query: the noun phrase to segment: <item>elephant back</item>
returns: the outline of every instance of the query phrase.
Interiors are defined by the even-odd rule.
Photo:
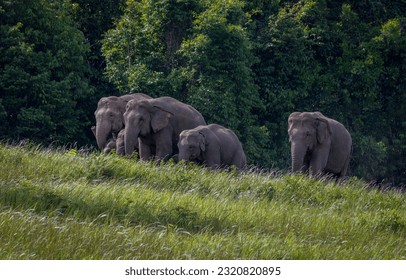
[[[143,93],[131,93],[126,95],[120,96],[120,100],[121,99],[126,102],[130,101],[131,100],[138,100],[151,99],[153,98]]]
[[[158,107],[172,114],[173,116],[173,120],[179,123],[182,127],[180,133],[182,130],[187,129],[195,128],[199,125],[205,125],[206,123],[201,113],[191,105],[182,102],[176,99],[171,97],[166,96],[157,98],[152,101],[154,106]],[[185,126],[187,128],[182,128]]]

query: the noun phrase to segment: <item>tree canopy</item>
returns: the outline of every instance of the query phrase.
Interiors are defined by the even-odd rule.
[[[82,32],[75,28],[72,21],[67,12],[69,7],[60,8],[55,1],[16,1],[3,1],[0,11],[1,25],[1,52],[0,59],[1,63],[0,84],[1,91],[0,100],[0,125],[3,136],[14,138],[27,138],[45,143],[57,142],[58,144],[77,141],[83,139],[83,112],[77,109],[87,96],[92,94],[93,90],[87,79],[89,69],[86,61],[89,49]]]
[[[153,96],[171,96],[191,104],[201,112],[209,123],[218,123],[234,130],[242,141],[250,163],[265,168],[289,169],[290,156],[287,132],[287,118],[292,111],[318,111],[343,123],[353,136],[353,154],[350,173],[366,179],[406,184],[406,87],[405,74],[406,42],[405,38],[406,4],[401,0],[331,0],[253,0],[109,0],[97,1],[59,0],[39,1],[3,1],[0,7],[1,21],[0,126],[3,138],[18,139],[28,138],[41,143],[68,143],[76,141],[82,144],[94,143],[89,130],[97,101],[101,96],[134,92],[143,92]]]

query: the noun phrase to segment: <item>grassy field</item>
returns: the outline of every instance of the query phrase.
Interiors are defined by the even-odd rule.
[[[148,162],[142,163],[115,155],[83,154],[75,150],[47,150],[34,147],[12,147],[1,143],[0,148],[0,259],[406,259],[406,194],[393,191],[384,192],[369,187],[362,181],[352,178],[340,186],[327,179],[311,179],[301,175],[294,175],[259,172],[213,172],[197,166],[167,163],[159,166]]]

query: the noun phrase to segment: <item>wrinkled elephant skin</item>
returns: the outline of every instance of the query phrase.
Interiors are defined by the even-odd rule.
[[[160,97],[153,99],[136,101],[134,100],[128,102],[126,111],[124,115],[125,127],[124,139],[125,147],[125,153],[127,156],[131,155],[138,140],[139,143],[140,153],[140,158],[144,160],[155,159],[159,160],[170,157],[177,153],[177,144],[180,132],[186,129],[190,129],[200,125],[204,125],[205,121],[201,113],[191,106],[170,97]]]
[[[217,124],[211,124],[209,125],[203,125],[189,130],[185,130],[180,134],[180,138],[178,143],[179,153],[178,159],[186,161],[194,161],[202,163],[211,168],[214,169],[221,167],[226,167],[235,166],[240,169],[246,165],[246,157],[241,143],[233,131]]]
[[[343,125],[335,120],[326,117],[319,112],[293,112],[288,119],[288,131],[291,148],[292,172],[308,172],[313,176],[324,173],[330,173],[342,177],[346,175],[350,159],[350,155],[352,146],[352,142],[351,135]]]

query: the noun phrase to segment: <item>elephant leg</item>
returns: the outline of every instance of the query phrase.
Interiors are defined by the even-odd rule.
[[[141,160],[149,160],[151,159],[153,155],[152,151],[152,147],[150,143],[147,143],[139,138],[139,155]]]
[[[348,156],[341,171],[342,172],[340,172],[338,177],[341,178],[342,178],[347,175],[348,168],[350,160],[350,156]]]
[[[215,169],[217,169],[221,167],[221,158],[219,153],[211,153],[211,151],[208,151],[205,156],[205,162],[204,164],[214,170]]]
[[[301,169],[301,173],[307,174],[307,171],[308,173],[310,169],[310,165],[311,159],[312,159],[311,154],[307,153],[304,158],[303,164]]]
[[[310,161],[309,172],[310,175],[312,176],[316,176],[322,174],[327,164],[328,158],[328,153],[325,151],[321,150],[316,153],[313,153],[313,155]]]
[[[238,168],[243,168],[246,164],[246,158],[244,153],[242,152],[237,152],[234,157],[231,163],[231,165],[235,165]]]
[[[156,147],[156,151],[155,156],[158,161],[167,157],[171,157],[173,154],[172,143],[173,145],[172,136],[169,130],[167,131],[163,130],[158,133],[157,134],[155,138]]]
[[[312,163],[309,168],[309,175],[313,177],[315,177],[321,174],[322,173],[322,169],[321,169],[319,164],[315,163]]]
[[[172,143],[164,143],[166,142],[157,144],[156,149],[156,154],[155,156],[157,160],[163,159],[169,157],[171,157],[173,153],[172,150]]]

